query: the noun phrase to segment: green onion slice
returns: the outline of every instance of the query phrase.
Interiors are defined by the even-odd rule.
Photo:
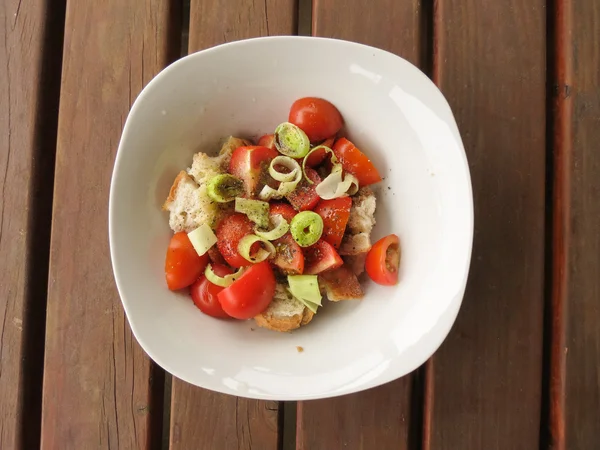
[[[318,184],[315,190],[319,197],[326,200],[337,198],[347,195],[353,195],[359,190],[359,184],[357,178],[353,175],[347,172],[344,177],[341,166],[335,166],[330,174],[322,182]]]
[[[320,215],[312,211],[303,211],[294,216],[290,225],[290,229],[293,239],[302,247],[307,247],[316,243],[321,237],[323,230],[323,221]]]
[[[242,194],[244,190],[243,182],[238,178],[229,174],[219,174],[210,179],[207,184],[207,195],[214,201],[220,203],[226,203],[234,200],[238,196]]]
[[[305,305],[310,310],[316,314],[318,306],[321,306],[321,296],[318,283],[318,279],[316,275],[288,275],[289,290],[291,294]]]
[[[315,184],[306,174],[306,161],[310,154],[318,150],[325,150],[327,154],[331,154],[331,161],[333,165],[332,173],[338,166],[341,171],[341,165],[335,154],[332,149],[326,146],[322,145],[318,145],[311,150],[302,161],[302,171],[306,180],[311,184]]]
[[[267,185],[265,185],[259,194],[259,199],[267,201],[273,199],[279,199],[295,190],[298,184],[302,179],[302,171],[301,171],[298,163],[295,160],[294,163],[298,164],[298,170],[293,170],[292,173],[294,173],[294,178],[290,181],[284,181],[280,182],[278,189],[274,189]],[[273,163],[269,168],[273,167]],[[289,175],[288,173],[283,175]]]
[[[270,241],[278,239],[284,235],[289,231],[289,224],[282,215],[276,214],[271,217],[271,220],[273,227],[272,229],[267,231],[259,229],[255,229],[255,234],[261,238],[266,239]]]
[[[276,250],[273,244],[267,240],[251,233],[241,239],[238,245],[238,251],[243,258],[252,263],[257,263],[266,260],[270,256],[275,254]],[[251,255],[250,253],[252,246],[257,242],[261,242],[265,248],[260,248],[255,255]]]
[[[295,158],[302,158],[310,151],[310,142],[305,132],[297,126],[288,122],[284,122],[275,128],[275,145],[278,151],[284,155]]]
[[[287,156],[276,156],[271,162],[269,168],[269,173],[271,177],[278,181],[283,182],[290,182],[297,178],[297,174],[302,171],[301,170],[300,164],[292,158]],[[276,166],[282,166],[289,170],[289,172],[283,173],[277,170]]]
[[[264,201],[235,197],[235,211],[244,214],[259,227],[264,228],[268,227],[269,223],[269,204]]]
[[[233,274],[229,274],[222,277],[218,276],[213,270],[211,264],[208,264],[205,270],[205,275],[208,281],[218,286],[223,287],[227,287],[231,285],[235,281],[240,278],[244,270],[244,268],[237,269],[239,270]]]

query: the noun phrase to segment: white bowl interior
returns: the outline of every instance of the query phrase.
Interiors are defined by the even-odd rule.
[[[129,115],[120,145],[111,187],[110,212],[111,253],[118,287],[131,327],[140,344],[157,363],[181,379],[214,390],[253,398],[302,399],[339,395],[368,388],[402,376],[422,364],[442,342],[454,320],[463,295],[470,257],[473,225],[472,198],[468,169],[460,137],[447,102],[429,79],[407,61],[383,51],[348,42],[312,38],[282,37],[250,40],[229,44],[188,56],[163,71],[142,91]],[[320,96],[333,102],[343,114],[348,137],[371,158],[385,179],[376,187],[378,202],[373,240],[393,232],[400,236],[402,248],[400,283],[395,287],[382,287],[365,280],[366,298],[359,302],[326,303],[310,325],[287,335],[260,329],[252,322],[218,321],[199,312],[187,295],[168,292],[164,279],[164,256],[171,234],[166,213],[160,210],[176,173],[190,165],[193,153],[199,150],[215,153],[225,136],[255,137],[272,131],[278,123],[285,121],[292,101],[303,96]]]

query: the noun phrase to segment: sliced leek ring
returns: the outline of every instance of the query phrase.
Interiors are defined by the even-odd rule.
[[[260,237],[267,240],[272,241],[278,239],[284,235],[289,231],[289,224],[282,215],[276,214],[271,217],[271,221],[274,226],[272,229],[267,231],[259,229],[255,229],[255,234]]]
[[[285,122],[276,127],[274,135],[275,137],[275,145],[278,151],[283,155],[295,158],[302,158],[310,151],[310,142],[305,132],[297,126],[289,122]]]
[[[256,263],[264,261],[272,255],[275,255],[276,251],[275,246],[269,241],[254,234],[250,234],[241,239],[238,245],[238,251],[243,258],[252,263]],[[260,248],[257,253],[253,256],[250,253],[252,247],[255,242],[260,242],[265,246]]]
[[[223,287],[228,287],[242,275],[244,270],[243,268],[238,269],[238,271],[233,274],[229,274],[222,277],[218,276],[213,270],[211,264],[208,264],[205,270],[205,275],[207,280],[212,283],[218,286]]]

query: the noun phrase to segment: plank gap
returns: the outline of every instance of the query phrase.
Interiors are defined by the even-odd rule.
[[[190,16],[191,0],[182,0],[182,11],[181,15],[182,19],[181,34],[180,57],[188,56],[189,37],[190,21]]]
[[[35,139],[31,179],[31,202],[27,221],[30,238],[27,245],[27,258],[29,267],[26,284],[27,288],[25,314],[23,321],[23,373],[20,389],[22,396],[22,421],[20,425],[20,432],[23,449],[36,448],[40,447],[41,431],[42,392],[48,283],[53,194],[61,78],[66,7],[66,0],[50,0],[45,5],[45,16],[44,35],[39,82],[44,85],[38,90],[41,92],[35,118]]]
[[[312,36],[312,8],[313,10],[312,0],[298,0],[298,23],[297,34],[300,36]]]
[[[281,450],[296,450],[296,432],[297,410],[297,402],[285,401],[287,402],[280,402],[279,407],[280,420],[279,427],[281,439],[281,444],[280,446]]]

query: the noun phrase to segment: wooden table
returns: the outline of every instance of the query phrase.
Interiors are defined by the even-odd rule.
[[[0,15],[0,183],[0,449],[37,449],[250,449],[259,450],[414,449],[431,450],[600,449],[600,387],[600,0],[313,0],[229,0],[21,0],[2,0]],[[132,336],[115,288],[108,252],[107,221],[108,190],[117,145],[131,102],[156,73],[182,55],[228,41],[257,36],[300,33],[349,39],[380,47],[412,61],[433,78],[454,109],[469,159],[475,198],[475,238],[471,273],[464,303],[451,334],[433,358],[415,373],[376,389],[336,399],[295,403],[262,402],[226,396],[199,389],[169,376],[146,356]]]

